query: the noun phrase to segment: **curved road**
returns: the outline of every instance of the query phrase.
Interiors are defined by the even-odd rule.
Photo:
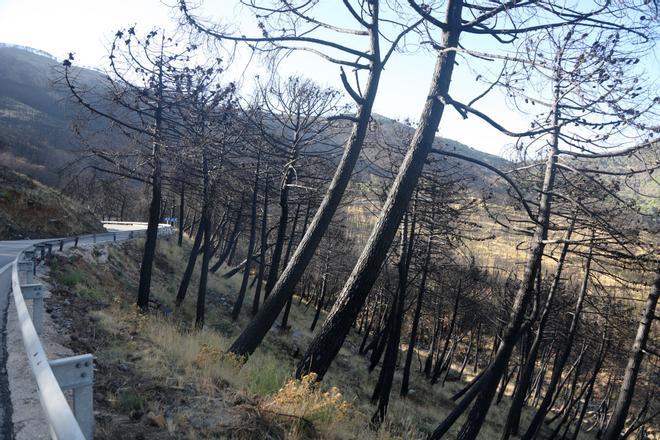
[[[8,348],[6,342],[6,328],[7,316],[11,294],[11,272],[12,263],[20,252],[42,242],[50,242],[59,239],[43,239],[37,240],[0,241],[0,439],[8,440],[13,438],[12,421],[12,412],[6,364],[8,355]],[[106,229],[110,232],[83,236],[79,237],[78,245],[115,241],[115,233],[117,241],[130,239],[133,232],[146,230],[146,224],[109,224]],[[69,249],[75,244],[72,240],[64,243],[64,249]],[[53,252],[58,251],[59,247],[56,243],[53,247]]]

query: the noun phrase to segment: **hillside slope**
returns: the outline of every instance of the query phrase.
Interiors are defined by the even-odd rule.
[[[81,109],[71,101],[67,90],[57,82],[60,61],[34,49],[0,44],[0,164],[8,166],[46,183],[54,183],[57,179],[57,169],[73,159],[81,144],[70,126]],[[508,163],[505,159],[476,150],[453,140],[437,137],[436,147],[444,147],[491,164],[504,166]],[[88,89],[99,90],[103,82],[103,74],[97,71],[81,68],[76,70],[76,81]],[[395,132],[404,132],[412,130],[399,122],[379,115],[374,115],[374,121],[378,123],[384,136],[392,137]],[[365,147],[365,155],[369,155],[369,144],[374,142],[374,133],[370,132]],[[339,136],[340,142],[350,134],[349,125]],[[478,168],[477,173],[491,175]],[[356,169],[369,169],[366,164]]]
[[[27,239],[68,236],[79,234],[99,232],[105,231],[102,224],[87,208],[57,191],[33,180],[24,175],[14,172],[0,165],[0,240]]]

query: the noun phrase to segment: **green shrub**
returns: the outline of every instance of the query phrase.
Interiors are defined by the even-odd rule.
[[[59,275],[59,282],[67,286],[72,287],[78,284],[82,279],[82,273],[75,271],[65,272]]]
[[[144,400],[138,394],[131,390],[120,390],[118,393],[118,400],[120,408],[125,412],[129,414],[135,412],[142,412],[144,408]]]
[[[102,295],[99,291],[92,288],[84,287],[82,287],[78,289],[77,294],[79,297],[87,299],[96,300],[101,299]]]

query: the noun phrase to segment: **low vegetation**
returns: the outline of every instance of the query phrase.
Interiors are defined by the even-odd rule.
[[[270,332],[265,350],[257,351],[246,363],[227,352],[231,339],[245,323],[231,321],[231,303],[239,288],[236,278],[222,278],[223,270],[209,276],[208,325],[201,331],[193,330],[194,310],[192,301],[185,302],[180,309],[174,309],[174,289],[181,274],[179,261],[189,249],[188,241],[180,249],[172,238],[159,241],[155,267],[157,274],[152,299],[157,312],[147,315],[139,313],[131,295],[138,280],[141,240],[108,247],[108,262],[99,262],[99,252],[76,250],[65,256],[56,256],[48,262],[55,293],[46,306],[55,321],[69,333],[71,347],[78,352],[93,352],[97,358],[95,392],[97,416],[97,439],[129,438],[247,438],[409,439],[424,438],[437,420],[454,406],[448,397],[464,385],[460,381],[432,387],[414,372],[414,388],[406,399],[393,396],[387,419],[378,430],[370,429],[369,416],[371,410],[369,399],[377,375],[367,373],[367,361],[356,353],[360,337],[354,333],[340,354],[336,368],[319,384],[312,375],[297,381],[291,377],[299,351],[312,336],[308,329],[314,310],[295,301],[290,315],[291,328],[286,332],[275,329]],[[501,430],[507,404],[506,399],[490,413],[481,438],[489,439]]]

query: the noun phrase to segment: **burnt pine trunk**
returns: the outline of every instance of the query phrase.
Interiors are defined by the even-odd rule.
[[[526,432],[522,437],[523,440],[530,440],[535,438],[546,415],[550,408],[557,385],[560,381],[562,372],[571,352],[574,339],[579,322],[589,281],[591,260],[592,258],[592,249],[591,246],[585,263],[584,276],[566,340],[563,344],[563,349],[558,353],[552,373],[550,381],[547,387],[545,395],[539,407]]]
[[[532,238],[523,276],[515,296],[509,321],[504,333],[497,353],[493,361],[478,381],[465,394],[462,400],[438,426],[428,439],[439,439],[446,433],[475,398],[477,399],[459,433],[459,440],[474,440],[480,430],[490,406],[500,379],[518,338],[520,329],[524,320],[525,311],[534,287],[534,282],[540,265],[551,212],[552,193],[555,180],[558,155],[558,139],[559,135],[558,114],[555,110],[553,137],[551,147],[547,157],[535,230]],[[560,93],[556,89],[555,97]]]
[[[373,106],[383,66],[381,62],[378,28],[378,2],[371,2],[373,22],[369,30],[372,56],[369,67],[370,71],[362,101],[358,103],[356,119],[342,157],[324,197],[310,225],[309,230],[305,233],[282,274],[273,287],[268,301],[230,347],[229,351],[240,356],[248,356],[257,348],[275,321],[280,312],[292,294],[296,285],[304,273],[331,221],[347,186],[360,153],[370,121]]]
[[[423,301],[423,297],[424,293],[430,260],[432,241],[432,235],[429,235],[424,263],[416,305],[414,313],[409,343],[404,366],[400,395],[404,397],[408,394],[411,367],[415,348],[417,340],[419,323]]]
[[[518,435],[521,414],[536,363],[545,328],[554,299],[556,293],[560,285],[563,266],[568,250],[574,224],[574,219],[570,225],[565,235],[565,242],[562,247],[553,279],[552,283],[541,314],[535,336],[526,358],[514,393],[502,436],[502,440],[506,440],[512,435]]]
[[[372,287],[393,240],[401,220],[409,204],[426,160],[431,150],[436,133],[443,114],[445,99],[448,95],[456,54],[455,50],[447,50],[458,46],[460,32],[462,0],[449,0],[447,7],[447,17],[448,29],[442,32],[441,46],[444,48],[438,55],[429,93],[416,131],[396,177],[390,189],[387,200],[377,222],[365,247],[337,300],[330,312],[321,330],[313,340],[298,365],[296,372],[298,378],[310,372],[316,373],[318,378],[322,378],[336,356],[362,307]]]
[[[184,208],[185,196],[185,183],[182,183],[181,188],[180,200],[179,209],[179,216],[178,239],[177,243],[179,247],[181,247],[183,238],[184,220],[184,214],[185,206]]]
[[[295,236],[298,220],[300,208],[300,203],[298,203],[294,217],[292,225],[291,234],[287,246],[287,250],[285,254],[284,263],[286,264],[289,258],[293,243],[295,240]],[[288,319],[293,299],[293,295],[291,295],[288,300],[284,311],[280,326],[280,331],[286,331],[288,327]]]
[[[177,308],[182,304],[185,298],[187,291],[201,246],[202,240],[204,233],[204,228],[202,225],[197,231],[184,273],[177,294],[175,303]]]
[[[480,347],[481,341],[481,331],[482,325],[480,321],[477,327],[477,334],[476,339],[475,354],[473,368],[473,374],[476,374],[479,364]]]
[[[163,61],[162,56],[158,62],[158,83],[156,91],[156,104],[154,134],[152,141],[152,153],[153,169],[151,178],[152,188],[152,196],[150,204],[148,223],[144,248],[143,257],[141,262],[139,282],[137,304],[141,311],[146,312],[149,307],[149,301],[151,281],[156,248],[162,196],[162,183],[160,149],[162,124],[163,120]]]
[[[310,331],[313,332],[317,324],[325,299],[326,292],[327,288],[327,262],[326,265],[326,270],[322,276],[322,280],[321,289],[318,300],[314,317],[310,327]]]
[[[244,202],[241,198],[241,203],[237,212],[236,220],[232,231],[218,260],[210,269],[213,273],[217,272],[224,262],[228,259],[234,248],[238,239],[240,232],[240,228],[242,220],[243,206]]]
[[[268,233],[267,228],[268,207],[269,187],[269,177],[267,172],[265,177],[264,188],[264,197],[260,230],[260,245],[261,249],[258,272],[256,278],[256,285],[252,308],[252,314],[256,315],[259,309],[261,292],[263,283],[263,278],[266,264],[267,242]]]
[[[635,389],[636,382],[640,369],[644,353],[653,321],[656,317],[655,312],[656,307],[660,293],[660,265],[656,270],[654,285],[650,294],[648,295],[639,325],[637,331],[632,350],[625,371],[619,394],[613,412],[612,416],[603,436],[603,440],[616,440],[623,429]]]
[[[288,198],[289,188],[293,181],[294,174],[292,166],[288,166],[285,173],[280,189],[280,199],[279,197],[280,212],[276,240],[271,258],[270,267],[265,289],[264,296],[265,300],[269,295],[278,277],[282,252],[286,235],[286,231],[288,222],[289,208]]]
[[[411,248],[408,243],[408,224],[406,215],[403,226],[403,235],[401,241],[401,248],[398,266],[398,275],[399,275],[397,292],[394,309],[392,324],[388,337],[386,350],[376,388],[372,397],[372,401],[378,400],[377,408],[372,417],[371,422],[373,426],[379,426],[382,422],[387,412],[392,385],[398,357],[402,322],[403,321],[404,305],[407,288]],[[410,233],[410,244],[414,241],[413,232]],[[413,231],[415,226],[413,221],[412,226]]]
[[[202,164],[203,186],[203,195],[200,231],[203,231],[204,238],[202,247],[203,251],[202,258],[202,263],[198,293],[196,307],[196,313],[195,326],[198,330],[203,328],[205,311],[205,301],[208,277],[208,271],[211,249],[211,232],[210,179],[208,164],[207,149],[206,145],[202,145]]]
[[[251,215],[250,232],[245,266],[241,284],[237,299],[232,310],[232,318],[235,322],[238,319],[243,303],[248,285],[250,275],[250,271],[256,236],[257,210],[257,203],[259,183],[260,161],[260,157],[258,155],[254,181],[254,187],[251,204]]]
[[[467,366],[472,350],[474,338],[474,329],[471,329],[470,333],[470,337],[467,350],[462,364],[459,373],[457,380],[459,381],[462,379],[465,369]]]
[[[440,303],[441,302],[437,301],[437,311],[435,315],[434,325],[432,337],[429,347],[428,353],[425,361],[423,373],[429,379],[432,371],[434,357],[436,349],[437,342],[440,332],[441,328],[440,315]]]
[[[437,383],[440,375],[448,364],[445,360],[455,325],[461,293],[461,283],[459,280],[459,285],[457,290],[453,308],[452,315],[442,351],[436,362],[430,382],[432,385]]]

